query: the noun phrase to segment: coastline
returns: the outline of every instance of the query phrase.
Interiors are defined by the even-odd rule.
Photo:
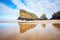
[[[0,21],[0,23],[4,23],[11,22],[16,22],[27,23],[60,23],[60,20],[35,20],[31,21],[21,20],[8,20],[4,21]]]

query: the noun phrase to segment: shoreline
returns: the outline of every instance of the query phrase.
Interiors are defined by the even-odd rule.
[[[11,22],[16,22],[27,23],[60,23],[60,20],[35,20],[31,21],[21,20],[8,20],[4,21],[0,21],[0,23],[4,23]]]

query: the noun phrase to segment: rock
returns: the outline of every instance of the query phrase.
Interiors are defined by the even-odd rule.
[[[26,19],[29,20],[32,19],[30,20],[35,19],[38,17],[33,13],[31,13],[26,11],[22,9],[20,11],[20,15],[18,19],[24,19],[22,20]]]

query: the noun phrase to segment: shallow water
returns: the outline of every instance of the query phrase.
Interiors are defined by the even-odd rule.
[[[7,23],[0,23],[0,40],[60,40],[60,23],[25,23],[13,22],[9,22]]]

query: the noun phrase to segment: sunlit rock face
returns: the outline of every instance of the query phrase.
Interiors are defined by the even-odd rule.
[[[37,24],[29,24],[23,23],[19,23],[20,28],[20,32],[23,33],[37,26],[35,25]]]
[[[29,18],[27,19],[31,18],[29,19],[34,19],[38,17],[33,13],[28,12],[22,9],[20,11],[20,15],[18,19],[21,18]]]

